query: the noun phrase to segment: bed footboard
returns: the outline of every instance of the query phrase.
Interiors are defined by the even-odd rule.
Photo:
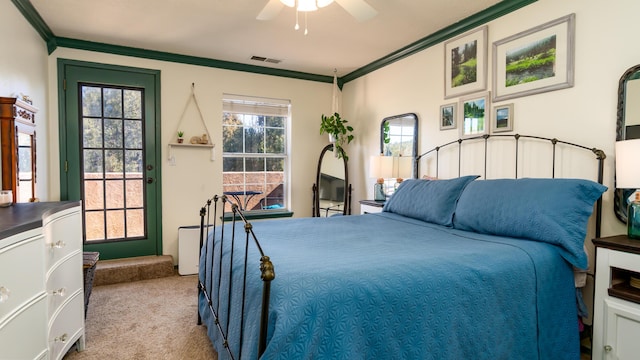
[[[260,253],[260,277],[262,281],[262,290],[258,344],[258,356],[262,355],[266,348],[270,293],[271,282],[275,277],[274,267],[269,257],[265,255],[259,242],[254,233],[253,228],[237,205],[230,201],[233,215],[227,223],[231,225],[226,227],[224,220],[218,225],[216,219],[223,219],[225,205],[228,201],[225,195],[221,196],[215,195],[200,210],[201,225],[200,230],[200,266],[198,288],[198,299],[203,295],[214,324],[231,359],[241,359],[245,318],[248,255],[250,247],[254,247]],[[242,221],[245,234],[243,245],[240,240],[236,241],[236,221]],[[212,229],[212,236],[216,236],[221,245],[217,252],[215,244],[211,247],[207,238],[210,234],[209,229]],[[232,298],[232,291],[220,291],[239,286],[242,299]],[[232,336],[229,330],[233,323],[241,330],[236,338]],[[240,284],[234,284],[233,273],[242,273],[242,280]],[[241,304],[241,312],[231,312],[231,303]],[[229,252],[222,251],[224,242],[230,242]],[[198,316],[198,325],[202,325],[202,313],[199,305]],[[238,349],[236,354],[233,349]]]

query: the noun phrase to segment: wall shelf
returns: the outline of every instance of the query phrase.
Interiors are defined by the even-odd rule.
[[[171,166],[175,166],[176,162],[175,161],[175,156],[173,153],[174,148],[205,149],[209,149],[211,153],[210,158],[211,162],[215,160],[215,144],[202,144],[180,143],[168,143],[168,161]]]
[[[216,146],[213,144],[200,144],[180,143],[169,143],[169,146],[172,147],[186,147],[205,148],[213,148]]]

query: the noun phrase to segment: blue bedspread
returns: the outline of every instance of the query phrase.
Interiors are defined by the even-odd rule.
[[[268,343],[263,359],[579,359],[579,341],[575,292],[571,265],[563,259],[557,247],[546,243],[478,234],[435,225],[389,213],[354,216],[276,220],[252,223],[265,253],[273,261],[276,277],[272,284]],[[257,359],[257,345],[259,310],[247,312],[242,354],[242,358]],[[259,253],[253,249],[249,253],[249,284],[247,308],[257,308],[260,302]],[[222,360],[228,358],[202,295],[199,306],[210,336]],[[240,310],[240,286],[233,286],[232,312]],[[211,260],[201,258],[200,279],[204,281],[206,268],[211,266]],[[229,331],[237,336],[239,326],[231,323]],[[241,272],[234,274],[234,284],[240,284]],[[238,229],[236,233],[244,241],[244,230]],[[220,323],[225,324],[227,317],[223,315]],[[225,248],[231,245],[226,239]]]

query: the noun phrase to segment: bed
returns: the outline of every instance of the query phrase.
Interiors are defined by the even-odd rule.
[[[602,183],[602,151],[552,139],[536,138],[551,143],[555,163],[557,143],[588,150],[596,154],[598,181],[570,178],[544,178],[486,179],[486,174],[461,176],[448,179],[405,181],[385,205],[383,213],[323,218],[300,218],[247,223],[236,206],[233,221],[215,226],[208,232],[210,220],[220,217],[227,198],[215,196],[201,209],[201,251],[199,275],[199,321],[207,326],[208,334],[222,359],[580,359],[578,322],[580,298],[575,286],[574,270],[588,267],[584,245],[589,219],[594,211],[599,224],[600,199],[606,188]],[[484,136],[474,141],[487,142],[490,136]]]

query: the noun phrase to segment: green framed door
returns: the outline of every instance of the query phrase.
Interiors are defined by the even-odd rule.
[[[101,259],[107,259],[162,254],[160,156],[159,71],[58,59],[60,126],[61,200],[82,200],[84,221],[83,231],[85,251],[99,251]]]

